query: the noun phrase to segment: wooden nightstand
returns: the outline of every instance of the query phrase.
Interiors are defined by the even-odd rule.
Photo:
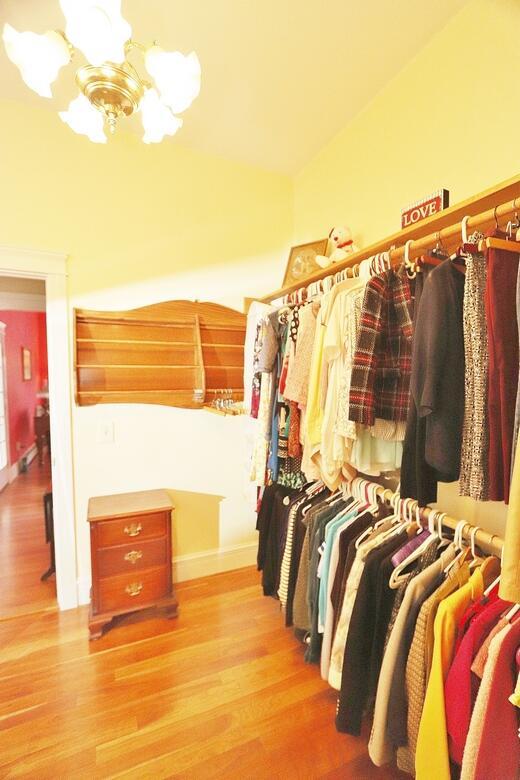
[[[177,616],[177,605],[172,582],[171,520],[173,506],[165,489],[90,498],[88,508],[88,519],[90,527],[92,574],[91,603],[89,617],[90,639],[96,639],[101,636],[104,628],[115,616],[154,606],[166,608],[169,617]]]

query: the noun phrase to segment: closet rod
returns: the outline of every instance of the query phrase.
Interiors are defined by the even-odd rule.
[[[492,534],[479,527],[475,533],[475,542],[478,546],[482,546],[491,551],[500,558],[504,542],[502,538],[496,534]],[[426,520],[432,512],[443,514],[442,521],[442,525],[453,530],[455,530],[461,519],[458,520],[454,518],[429,507],[421,507],[421,517]],[[391,489],[379,485],[375,492],[382,498],[389,501],[397,496]],[[471,529],[476,528],[472,523],[466,522],[463,532],[463,536],[469,540]],[[419,505],[417,501],[413,500],[410,504],[414,511]]]
[[[350,255],[344,260],[319,270],[301,281],[284,286],[256,300],[266,303],[276,300],[292,292],[356,264],[378,253],[389,250],[392,264],[396,265],[403,260],[406,240],[412,239],[409,254],[410,259],[419,256],[425,250],[434,246],[439,239],[447,243],[461,236],[461,226],[465,207],[469,215],[479,203],[487,205],[494,200],[492,193],[486,192],[473,199],[457,205],[428,219],[412,228],[407,228],[368,247]],[[499,187],[496,192],[497,199],[504,196],[505,192],[515,194],[512,200],[502,201],[479,213],[470,215],[467,224],[468,234],[477,229],[483,229],[520,211],[520,179],[516,178]],[[436,224],[440,227],[424,235],[425,228],[434,228]],[[449,222],[450,211],[453,213],[453,222]],[[419,233],[417,239],[412,238]]]

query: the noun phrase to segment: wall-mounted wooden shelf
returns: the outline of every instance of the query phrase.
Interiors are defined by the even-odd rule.
[[[232,388],[235,401],[243,399],[243,354],[246,324],[245,314],[216,304],[185,301],[171,301],[122,312],[101,312],[76,309],[75,314],[75,353],[76,399],[79,406],[101,403],[149,403],[202,409],[208,393],[210,400],[218,388]]]

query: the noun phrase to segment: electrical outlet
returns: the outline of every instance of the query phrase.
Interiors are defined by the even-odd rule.
[[[96,443],[114,443],[114,424],[111,420],[110,422],[98,423],[96,431]]]

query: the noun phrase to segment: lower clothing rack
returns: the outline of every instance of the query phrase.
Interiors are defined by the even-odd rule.
[[[500,536],[486,531],[480,527],[466,521],[466,525],[462,529],[462,536],[468,538],[473,537],[476,544],[486,551],[491,553],[501,558],[504,541]],[[428,507],[420,507],[417,501],[413,499],[401,499],[414,511],[419,510],[421,519],[426,521],[433,512],[442,517],[442,525],[447,528],[454,530],[461,524],[462,519],[456,519],[439,510]],[[399,494],[383,486],[364,480],[365,484],[373,486],[376,494],[384,500],[390,503],[400,497]]]

